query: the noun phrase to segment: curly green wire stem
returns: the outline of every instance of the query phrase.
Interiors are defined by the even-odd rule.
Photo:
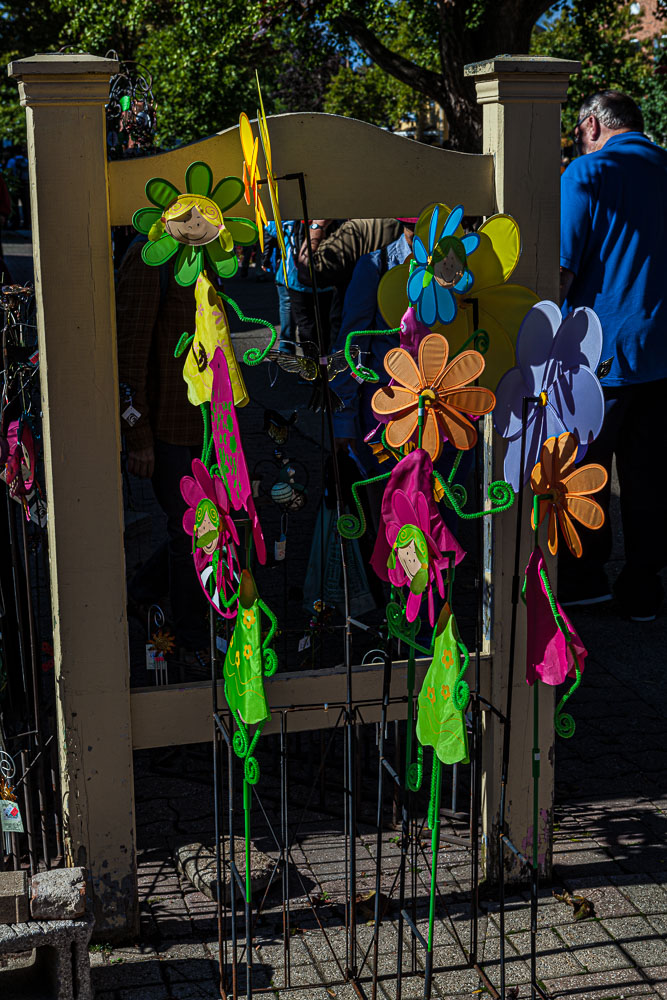
[[[381,433],[381,438],[380,438],[382,446],[394,457],[397,462],[401,460],[404,456],[404,454],[397,450],[387,443],[386,438],[386,426]]]
[[[358,495],[358,491],[361,487],[386,480],[390,477],[391,473],[387,473],[378,476],[356,482],[352,485],[351,490],[357,514],[345,514],[340,517],[337,522],[337,530],[344,538],[351,539],[355,539],[360,537],[365,533],[366,527],[366,521],[362,506]]]
[[[221,299],[233,308],[239,319],[243,322],[257,324],[269,328],[271,332],[270,341],[263,350],[256,348],[251,348],[246,351],[243,356],[243,362],[250,366],[255,366],[264,360],[275,343],[277,336],[277,332],[275,326],[268,321],[261,318],[246,316],[234,300],[222,292],[219,292]]]
[[[467,338],[457,352],[452,355],[450,360],[452,360],[464,351],[472,342],[475,350],[484,355],[490,345],[490,337],[487,331],[483,328],[478,328]]]
[[[387,607],[387,622],[389,634],[401,642],[405,643],[410,649],[428,656],[432,654],[432,649],[427,649],[415,641],[414,637],[416,630],[414,627],[414,623],[408,624],[404,616],[404,610],[397,604],[390,602]],[[402,613],[400,623],[396,621],[393,612],[393,608]],[[400,628],[402,624],[405,628]]]
[[[453,701],[455,708],[460,711],[464,711],[467,706],[470,696],[470,689],[468,683],[463,680],[469,665],[469,651],[460,638],[457,643],[463,662],[454,684]]]
[[[581,684],[581,671],[579,661],[573,645],[574,637],[558,608],[557,602],[546,572],[543,568],[540,572],[540,576],[550,607],[556,625],[563,635],[566,643],[574,659],[576,676],[574,682],[558,703],[554,715],[554,728],[560,737],[566,739],[571,738],[575,732],[576,724],[572,715],[563,711],[565,704]],[[538,529],[537,518],[538,498],[534,497],[534,511],[535,537],[537,543]],[[525,582],[522,593],[525,592]]]
[[[463,455],[463,451],[459,449],[455,457],[448,477],[447,482],[451,485],[457,472]]]
[[[489,486],[487,494],[492,504],[491,509],[469,513],[464,512],[461,507],[456,494],[456,487],[452,488],[449,483],[438,472],[434,473],[443,489],[449,504],[454,511],[461,519],[470,520],[493,515],[506,511],[514,504],[515,494],[511,486],[503,480],[493,481]]]
[[[359,330],[353,331],[347,335],[344,348],[344,354],[347,362],[354,377],[359,381],[375,383],[379,381],[379,377],[377,373],[370,369],[362,365],[358,365],[353,359],[351,353],[351,343],[354,338],[360,336],[385,336],[397,333],[400,333],[400,326],[396,328],[380,330]]]

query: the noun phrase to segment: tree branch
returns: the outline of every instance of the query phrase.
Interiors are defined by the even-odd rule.
[[[424,68],[387,48],[360,18],[342,12],[333,22],[335,29],[352,38],[380,68],[403,83],[443,104],[443,79],[439,74]]]

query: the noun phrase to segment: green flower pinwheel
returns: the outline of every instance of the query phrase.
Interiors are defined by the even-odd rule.
[[[143,262],[153,266],[160,266],[178,253],[174,268],[175,279],[182,286],[192,285],[207,264],[221,279],[233,276],[239,266],[234,249],[235,244],[252,245],[259,239],[256,223],[243,218],[226,217],[225,213],[240,200],[244,191],[242,179],[232,176],[224,177],[213,189],[213,175],[210,167],[202,161],[196,161],[187,168],[185,175],[186,193],[181,193],[170,181],[157,177],[151,178],[146,185],[146,196],[155,207],[140,208],[133,216],[133,227],[149,238],[142,251]]]

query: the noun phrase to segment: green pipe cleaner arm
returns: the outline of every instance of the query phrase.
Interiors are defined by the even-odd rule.
[[[459,467],[462,457],[463,451],[459,449],[454,459],[447,481],[450,485],[452,484]]]
[[[391,473],[387,473],[382,475],[363,480],[357,481],[352,485],[351,490],[355,506],[357,511],[357,515],[351,514],[344,514],[337,520],[337,530],[345,539],[356,539],[361,537],[365,533],[366,527],[366,521],[362,506],[358,494],[358,489],[373,483],[384,481],[390,477]]]
[[[574,649],[572,652],[575,662],[576,677],[573,683],[567,692],[561,698],[556,708],[554,716],[554,727],[558,735],[566,739],[571,738],[575,731],[576,725],[575,721],[572,715],[563,711],[565,704],[580,685],[581,681],[581,672],[578,659]]]
[[[200,406],[204,427],[203,442],[201,460],[204,465],[208,468],[208,463],[210,459],[210,452],[212,448],[213,442],[211,427],[210,407],[210,403],[201,403]]]
[[[472,343],[475,350],[484,355],[490,346],[490,334],[483,328],[478,328],[465,340],[463,344],[457,352],[451,356],[450,360],[452,360],[464,351]]]
[[[460,490],[466,491],[456,483],[453,487],[438,473],[433,472],[443,490],[449,505],[461,519],[470,520],[493,515],[506,511],[513,505],[516,495],[510,484],[503,480],[493,481],[489,486],[487,493],[492,505],[491,509],[469,513],[463,511],[460,504]]]
[[[234,300],[222,292],[219,292],[221,299],[233,308],[241,322],[258,324],[266,327],[271,330],[271,337],[269,343],[263,350],[256,347],[250,348],[243,354],[243,361],[250,366],[255,366],[264,360],[276,342],[277,336],[277,332],[275,326],[267,320],[255,317],[251,317],[244,315],[240,308]]]
[[[470,691],[469,684],[463,678],[469,666],[469,651],[462,641],[458,638],[457,645],[463,660],[462,666],[455,680],[452,699],[455,708],[460,711],[464,711],[468,704],[470,697]]]
[[[231,710],[231,713],[238,727],[233,737],[232,743],[235,754],[242,759],[247,757],[249,750],[249,745],[247,729],[240,717],[237,710]]]
[[[409,763],[406,772],[406,785],[408,789],[413,792],[418,792],[421,787],[423,779],[423,748],[419,743],[417,746],[417,760]]]
[[[190,347],[194,339],[195,334],[191,334],[186,331],[181,335],[174,351],[174,357],[178,358]]]
[[[573,636],[558,609],[555,597],[545,570],[541,570],[540,575],[556,625],[563,635],[575,662],[576,677],[572,685],[559,701],[554,714],[554,727],[558,735],[566,739],[571,738],[575,731],[576,724],[572,715],[563,711],[565,704],[581,684],[581,671],[577,655],[573,647]]]
[[[555,622],[558,628],[563,634],[568,645],[573,641],[573,635],[569,630],[563,617],[558,610],[557,603],[548,577],[546,571],[542,568],[540,575],[550,606]]]
[[[257,605],[270,621],[270,626],[269,631],[262,643],[262,658],[264,675],[268,677],[274,675],[278,667],[277,655],[274,649],[269,648],[272,641],[276,633],[278,625],[277,618],[266,604],[260,598]]]
[[[357,365],[353,359],[351,353],[351,344],[353,339],[358,336],[383,336],[400,333],[400,326],[396,328],[380,330],[361,330],[353,331],[347,335],[344,348],[345,358],[353,376],[358,381],[375,383],[379,381],[379,377],[377,373],[361,364]]]
[[[415,641],[414,636],[418,632],[420,620],[416,619],[414,623],[407,623],[403,609],[397,602],[389,602],[386,609],[387,621],[389,634],[398,640],[406,644],[409,648],[428,656],[432,655],[433,641],[429,650]]]
[[[386,427],[382,430],[380,439],[382,445],[392,456],[398,462],[404,457],[405,457],[403,453],[397,450],[387,443],[386,438]]]
[[[467,492],[462,484],[451,484],[451,480],[445,481],[444,478],[438,471],[434,470],[433,475],[434,479],[439,483],[443,491],[443,500],[448,508],[453,509],[452,504],[448,497],[448,492],[446,487],[449,482],[450,488],[449,492],[456,497],[459,507],[463,507],[467,501]]]

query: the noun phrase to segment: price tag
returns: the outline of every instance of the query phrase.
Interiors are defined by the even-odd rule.
[[[301,638],[298,645],[298,651],[301,652],[310,648],[311,644],[311,638],[310,634],[307,634]]]
[[[137,422],[141,415],[139,411],[137,410],[130,404],[122,413],[122,418],[127,422],[130,427],[134,426]]]
[[[219,652],[224,655],[227,651],[228,645],[227,641],[221,636],[216,636],[216,647]]]
[[[155,671],[159,665],[156,661],[161,657],[161,654],[153,648],[151,644],[146,644],[146,669],[149,671]]]
[[[3,832],[10,833],[23,833],[24,831],[20,810],[17,803],[13,801],[4,799],[0,801],[0,825]]]
[[[283,532],[278,540],[275,541],[274,546],[274,557],[276,561],[281,561],[285,559],[286,555],[286,537]]]
[[[42,498],[38,497],[29,501],[29,508],[28,508],[31,521],[41,527],[45,526],[47,522],[47,509],[46,504]]]

